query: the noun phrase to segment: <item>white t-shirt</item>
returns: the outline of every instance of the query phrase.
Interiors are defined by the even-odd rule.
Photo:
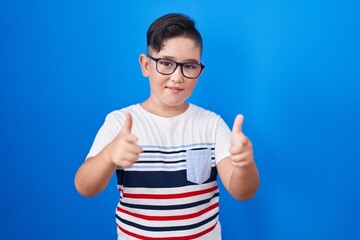
[[[138,139],[138,143],[144,151],[139,155],[139,160],[131,167],[123,169],[117,169],[118,187],[120,194],[120,199],[116,209],[116,219],[119,239],[144,239],[148,237],[152,239],[170,239],[174,237],[182,237],[186,239],[221,239],[221,229],[218,221],[219,203],[219,191],[217,183],[217,177],[216,164],[223,159],[230,156],[229,150],[231,138],[231,131],[220,116],[212,112],[191,104],[185,112],[175,117],[167,118],[157,116],[143,109],[139,103],[108,114],[104,123],[98,132],[87,157],[95,156],[108,144],[113,140],[122,129],[125,119],[125,112],[130,112],[133,120],[132,132]]]

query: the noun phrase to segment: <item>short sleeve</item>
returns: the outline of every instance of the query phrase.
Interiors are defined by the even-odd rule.
[[[216,164],[220,162],[223,159],[229,156],[230,156],[230,151],[229,151],[231,143],[231,132],[228,126],[225,122],[220,116],[216,127],[215,136],[215,152]]]
[[[95,156],[100,152],[115,138],[122,128],[124,122],[125,116],[121,111],[114,111],[106,116],[105,120],[103,124],[97,133],[89,152],[86,158],[87,158]]]

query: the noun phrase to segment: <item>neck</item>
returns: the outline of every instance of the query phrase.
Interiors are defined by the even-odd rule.
[[[189,105],[190,104],[186,103],[185,102],[177,106],[168,106],[160,104],[156,104],[154,103],[149,99],[140,104],[145,110],[155,115],[162,117],[168,117],[166,118],[174,117],[183,113],[186,111]]]

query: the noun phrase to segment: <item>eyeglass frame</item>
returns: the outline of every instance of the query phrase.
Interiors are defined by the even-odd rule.
[[[168,58],[157,58],[150,56],[152,55],[147,54],[148,57],[152,60],[156,62],[156,68],[157,72],[163,75],[170,75],[174,73],[178,67],[179,65],[181,68],[181,72],[182,74],[185,78],[194,79],[198,78],[201,74],[205,66],[203,63],[191,62],[187,62],[181,63]],[[176,65],[171,73],[163,73],[158,70],[158,61],[160,60],[166,60],[174,62]],[[201,69],[197,77],[191,77],[185,76],[183,68],[184,64],[185,66],[187,64],[194,64],[200,66]]]

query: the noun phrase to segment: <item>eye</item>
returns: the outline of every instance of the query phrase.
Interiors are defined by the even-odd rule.
[[[200,66],[197,64],[185,64],[184,67],[186,70],[197,70]]]
[[[165,67],[173,67],[175,64],[173,61],[164,59],[163,60],[159,60],[159,64]]]

